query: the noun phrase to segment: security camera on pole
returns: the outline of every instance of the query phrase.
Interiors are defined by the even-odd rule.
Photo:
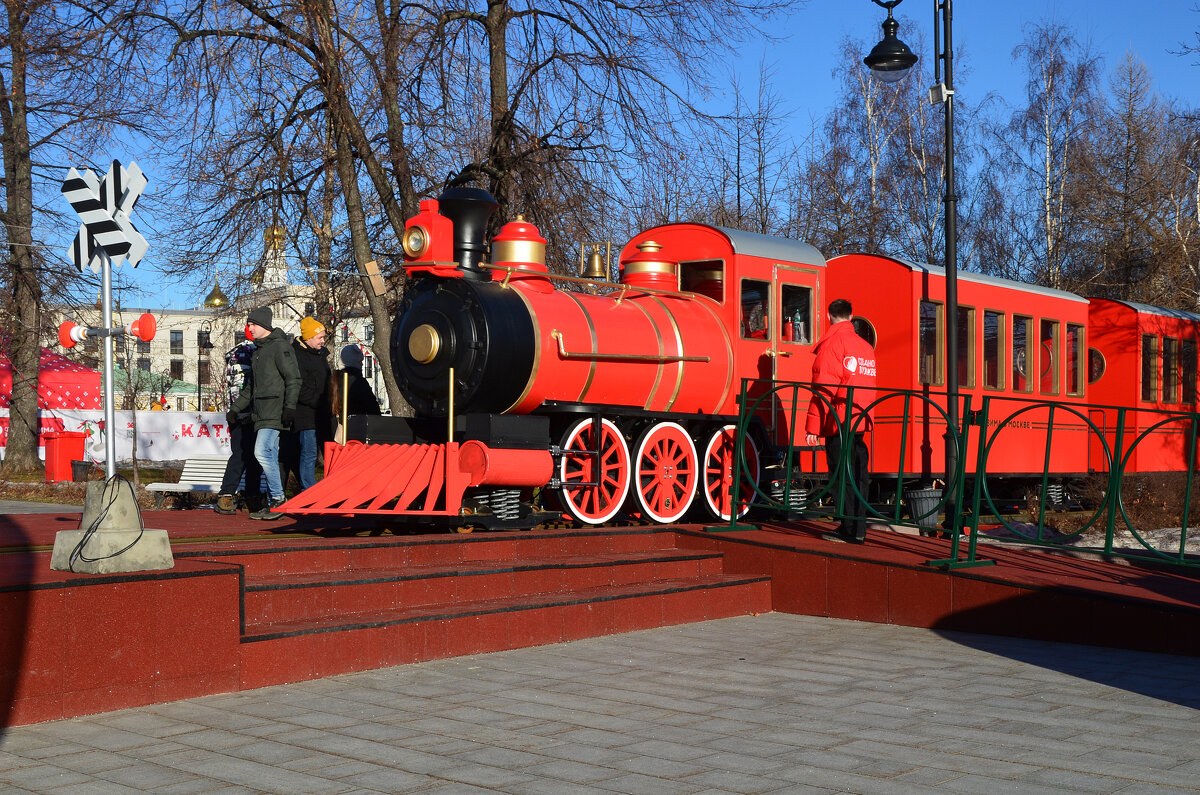
[[[66,321],[59,328],[59,340],[68,349],[89,336],[103,338],[104,368],[102,385],[105,420],[106,481],[88,483],[80,530],[57,532],[51,562],[51,569],[87,573],[106,573],[165,569],[173,567],[173,558],[165,530],[144,530],[137,500],[130,482],[116,476],[114,377],[114,336],[129,332],[148,342],[157,331],[153,315],[145,314],[127,328],[113,326],[111,267],[127,260],[135,268],[148,248],[147,242],[130,220],[134,207],[148,180],[134,162],[127,169],[114,159],[109,173],[100,181],[90,169],[70,169],[61,191],[83,222],[67,254],[81,273],[85,267],[102,276],[102,328],[84,329]]]

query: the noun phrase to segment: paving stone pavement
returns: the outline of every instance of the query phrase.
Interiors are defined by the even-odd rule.
[[[6,793],[438,793],[919,793],[1179,793],[1200,791],[1200,661],[1190,658],[769,613],[535,648],[437,661],[0,731],[0,790]]]

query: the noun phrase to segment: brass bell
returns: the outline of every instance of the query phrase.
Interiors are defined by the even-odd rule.
[[[607,280],[608,274],[608,270],[605,264],[598,248],[593,248],[591,253],[588,257],[586,266],[581,274],[583,278],[598,280]]]

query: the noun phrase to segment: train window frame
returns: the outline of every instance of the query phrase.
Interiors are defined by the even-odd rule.
[[[1179,388],[1180,374],[1179,367],[1180,361],[1179,338],[1164,335],[1162,342],[1161,369],[1161,403],[1179,404]]]
[[[918,382],[925,386],[943,386],[945,382],[945,307],[943,302],[922,298],[918,303],[916,334],[917,338],[916,353],[917,358],[916,365]],[[933,351],[928,351],[925,327],[926,316],[925,311],[928,306],[933,310],[932,320],[933,324]],[[932,380],[927,376],[932,368]]]
[[[1033,326],[1034,319],[1031,315],[1017,314],[1012,315],[1010,343],[1012,354],[1011,358],[1014,377],[1012,383],[1012,391],[1019,393],[1032,393],[1034,380],[1029,377],[1029,361],[1033,356],[1032,350],[1035,340],[1035,334]],[[1023,349],[1018,350],[1018,328],[1024,328],[1024,344]]]
[[[809,285],[779,282],[778,304],[780,308],[780,321],[777,326],[780,342],[798,346],[811,346],[815,344],[814,301],[815,289]],[[796,340],[796,335],[794,315],[796,308],[795,293],[804,293],[804,318],[802,324],[802,337]]]
[[[1142,334],[1141,344],[1139,348],[1140,393],[1142,402],[1157,402],[1159,393],[1158,383],[1160,348],[1158,336],[1154,334]]]
[[[958,304],[957,309],[958,314],[956,330],[959,337],[957,347],[959,385],[963,388],[974,388],[976,384],[977,355],[975,345],[977,337],[976,330],[976,310],[973,306]]]
[[[1006,383],[1006,359],[1005,355],[1007,338],[1007,313],[1001,310],[983,308],[983,338],[982,342],[983,362],[982,386],[985,390],[1004,391]],[[994,359],[995,378],[990,382],[988,376],[989,358],[989,339],[988,328],[990,319],[996,319],[994,339],[995,354]]]
[[[1181,338],[1181,359],[1180,363],[1181,379],[1181,403],[1185,405],[1194,405],[1197,401],[1197,355],[1198,347],[1196,339],[1188,338]]]
[[[726,303],[727,294],[725,277],[727,273],[726,263],[724,259],[707,259],[705,260],[681,261],[678,265],[680,291],[702,296],[708,297],[722,305]],[[691,289],[695,286],[695,282],[689,285],[695,274],[702,270],[716,271],[719,277],[720,289],[720,297],[716,297],[710,292]]]
[[[739,322],[741,339],[756,342],[768,342],[771,338],[771,281],[744,277],[739,281]],[[746,294],[756,290],[760,298],[753,302],[746,301]],[[761,307],[761,317],[754,311]],[[762,328],[756,328],[761,318]],[[753,285],[748,289],[748,285]]]
[[[1063,375],[1067,395],[1075,397],[1081,397],[1085,394],[1086,382],[1086,373],[1085,368],[1087,364],[1084,354],[1087,349],[1086,328],[1083,324],[1066,322],[1065,327],[1066,332],[1063,339],[1063,360],[1065,367]],[[1071,340],[1075,341],[1072,347]]]
[[[1037,330],[1038,374],[1040,395],[1061,395],[1062,366],[1062,322],[1056,319],[1042,317],[1038,325]],[[1049,338],[1045,335],[1049,328]]]

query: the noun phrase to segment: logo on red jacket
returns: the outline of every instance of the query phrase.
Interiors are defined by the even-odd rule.
[[[844,358],[843,363],[845,369],[852,373],[856,372],[858,368],[858,358],[852,355]]]

